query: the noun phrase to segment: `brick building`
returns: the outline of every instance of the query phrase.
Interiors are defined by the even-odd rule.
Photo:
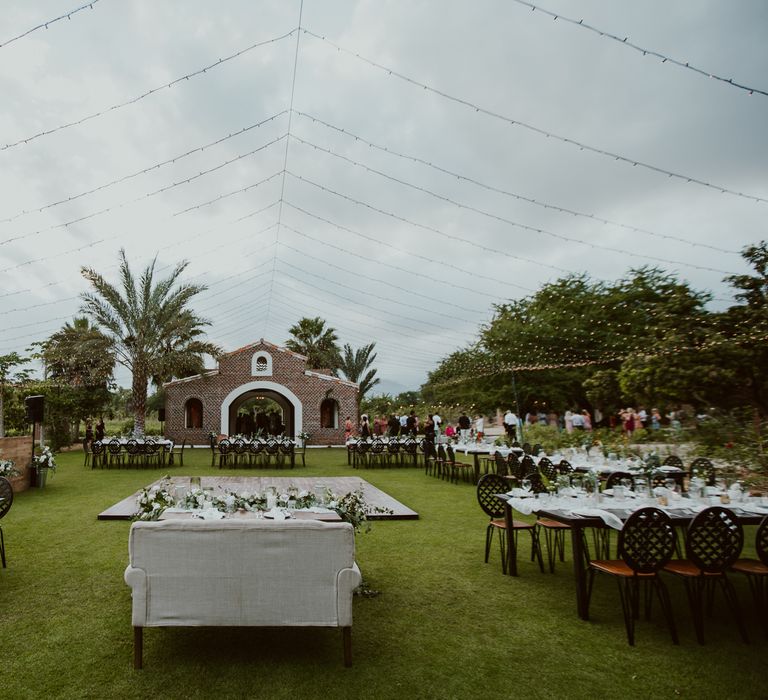
[[[166,414],[165,435],[177,442],[186,440],[188,444],[208,444],[210,431],[218,434],[253,433],[260,427],[263,432],[281,433],[293,437],[302,432],[309,433],[311,445],[343,444],[344,420],[349,415],[357,426],[357,384],[334,377],[320,370],[307,369],[307,357],[262,340],[226,354],[220,358],[218,368],[190,377],[169,382],[164,385]],[[270,411],[260,410],[261,406],[269,407]]]

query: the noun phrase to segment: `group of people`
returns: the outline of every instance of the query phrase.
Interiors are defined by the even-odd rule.
[[[347,416],[344,425],[345,441],[356,434],[365,439],[373,437],[387,436],[392,437],[414,435],[421,433],[430,441],[443,434],[451,438],[456,436],[469,437],[473,427],[476,434],[482,436],[484,429],[484,419],[480,414],[472,421],[463,411],[455,426],[448,422],[443,428],[443,418],[437,413],[428,414],[425,420],[421,420],[413,410],[398,416],[394,413],[389,416],[374,416],[372,421],[367,414],[361,415],[359,425],[356,431],[351,417]]]
[[[102,417],[100,418],[95,427],[95,431],[91,420],[86,421],[84,442],[89,445],[95,441],[103,441],[105,434],[105,424]]]

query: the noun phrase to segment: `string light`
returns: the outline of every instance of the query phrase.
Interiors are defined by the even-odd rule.
[[[48,30],[49,26],[64,19],[71,19],[72,16],[87,8],[93,9],[93,5],[99,2],[101,0],[90,0],[92,1],[67,12],[57,17],[48,20],[31,28],[20,34],[0,43],[0,49],[12,43],[21,39],[38,30],[44,28]]]
[[[303,28],[303,32],[331,46],[340,52],[353,57],[391,76],[455,103],[513,126],[517,126],[547,138],[551,138],[577,147],[581,149],[637,167],[695,184],[727,194],[762,203],[768,203],[768,198],[737,191],[690,176],[665,169],[661,167],[606,150],[544,129],[523,121],[507,116],[445,92],[398,72],[339,45],[322,36]]]
[[[560,20],[595,33],[602,37],[610,39],[622,45],[639,52],[644,56],[649,55],[661,59],[661,63],[669,63],[687,69],[705,77],[717,80],[733,87],[747,91],[751,95],[756,93],[768,96],[767,91],[735,82],[732,78],[725,78],[692,65],[686,61],[681,61],[653,50],[645,48],[630,42],[628,37],[621,37],[586,23],[583,19],[578,20],[560,15],[533,4],[524,0],[512,0],[518,4],[530,8],[532,12],[536,10],[551,17],[555,20]]]
[[[724,270],[678,261],[636,253],[613,247],[582,240],[540,228],[517,222],[481,209],[469,204],[463,203],[425,188],[388,174],[324,147],[318,145],[291,134],[290,138],[353,165],[384,178],[428,195],[439,200],[460,208],[508,225],[530,232],[545,235],[565,242],[574,243],[595,249],[604,250],[621,254],[653,261],[689,267],[696,269],[728,275],[734,273]]]
[[[513,259],[530,264],[555,270],[559,272],[569,274],[569,270],[533,259],[515,255],[505,250],[497,249],[453,234],[449,234],[439,229],[407,219],[396,214],[376,207],[370,204],[326,187],[308,178],[296,174],[287,170],[287,174],[302,182],[309,184],[323,191],[386,216],[418,228],[430,231],[448,239],[458,241],[484,251],[495,253]]]
[[[118,103],[70,122],[42,131],[10,143],[0,146],[0,151],[4,151],[49,135],[84,123],[138,102],[158,92],[172,87],[182,82],[201,75],[225,63],[263,46],[284,40],[295,33],[298,29],[294,29],[289,32],[280,36],[261,41],[197,70],[182,76],[162,85],[153,88],[124,102]]]
[[[212,199],[176,212],[172,216],[177,216],[212,205],[230,197],[249,191],[266,183],[281,175],[283,171],[277,171],[268,177],[247,186],[220,195]]]
[[[96,187],[34,209],[25,210],[4,219],[0,219],[0,223],[8,223],[31,213],[39,213],[62,204],[69,203],[86,196],[106,189],[152,171],[177,162],[191,155],[205,151],[205,150],[248,132],[278,118],[287,113],[287,109],[268,118],[213,141],[197,147],[178,155],[116,179],[102,184]],[[0,241],[0,245],[27,237],[35,233],[31,233]],[[245,153],[242,157],[249,155]]]
[[[641,233],[662,239],[675,241],[696,247],[704,248],[723,253],[739,255],[739,251],[719,247],[669,234],[665,234],[600,217],[594,214],[579,211],[526,196],[484,183],[478,180],[451,170],[424,159],[397,151],[389,147],[380,145],[367,140],[345,128],[341,128],[310,114],[294,110],[296,114],[370,147],[393,156],[423,165],[461,181],[470,183],[489,191],[497,193],[548,210],[552,210],[578,217],[582,217],[603,224],[618,227],[634,233]]]

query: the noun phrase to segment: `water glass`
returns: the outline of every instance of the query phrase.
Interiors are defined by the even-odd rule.
[[[526,478],[524,478],[521,483],[524,491],[529,492],[531,491],[532,483],[530,479]]]

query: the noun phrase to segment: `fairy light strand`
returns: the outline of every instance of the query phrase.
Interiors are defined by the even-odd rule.
[[[294,113],[381,152],[428,167],[463,182],[467,182],[489,191],[509,197],[541,208],[591,220],[603,224],[618,227],[634,233],[648,235],[662,239],[674,241],[727,254],[740,255],[740,251],[724,248],[690,240],[682,237],[663,233],[604,218],[591,213],[583,212],[506,190],[480,181],[468,176],[451,170],[419,157],[403,153],[389,147],[374,143],[347,129],[336,126],[311,114],[295,110]]]
[[[366,171],[401,185],[415,190],[456,207],[529,232],[548,236],[569,243],[574,243],[591,248],[673,265],[678,265],[725,275],[737,274],[730,271],[642,254],[579,239],[542,228],[521,223],[440,194],[426,188],[388,174],[349,157],[291,134],[290,138],[302,144],[327,154]]]
[[[220,59],[206,66],[168,82],[150,89],[134,97],[80,118],[36,133],[13,142],[0,146],[0,151],[4,151],[35,140],[87,122],[136,103],[162,90],[169,89],[178,84],[204,74],[257,48],[284,40],[296,33],[296,28],[285,34],[255,43],[235,53]]]
[[[694,177],[673,171],[595,146],[547,130],[530,123],[502,114],[428,85],[343,47],[318,34],[303,28],[303,32],[327,44],[340,52],[353,57],[377,69],[423,90],[470,109],[513,126],[517,126],[546,138],[550,138],[608,158],[687,182],[720,192],[761,203],[768,203],[768,198],[741,192]]]
[[[53,24],[65,19],[71,20],[72,16],[86,9],[93,9],[93,6],[101,0],[92,0],[90,2],[68,11],[60,16],[47,20],[27,30],[20,34],[0,43],[0,49],[27,36],[36,31],[43,28],[47,29]]]
[[[587,23],[582,19],[577,20],[551,11],[523,0],[512,0],[518,4],[551,17],[556,21],[562,21],[597,34],[601,37],[609,39],[638,52],[645,56],[652,56],[660,59],[663,64],[668,63],[691,71],[705,77],[722,82],[733,87],[746,91],[749,95],[758,94],[768,96],[768,91],[753,87],[737,82],[732,78],[726,78],[695,66],[686,61],[679,60],[651,49],[640,46],[630,41],[628,36],[621,37]]]

